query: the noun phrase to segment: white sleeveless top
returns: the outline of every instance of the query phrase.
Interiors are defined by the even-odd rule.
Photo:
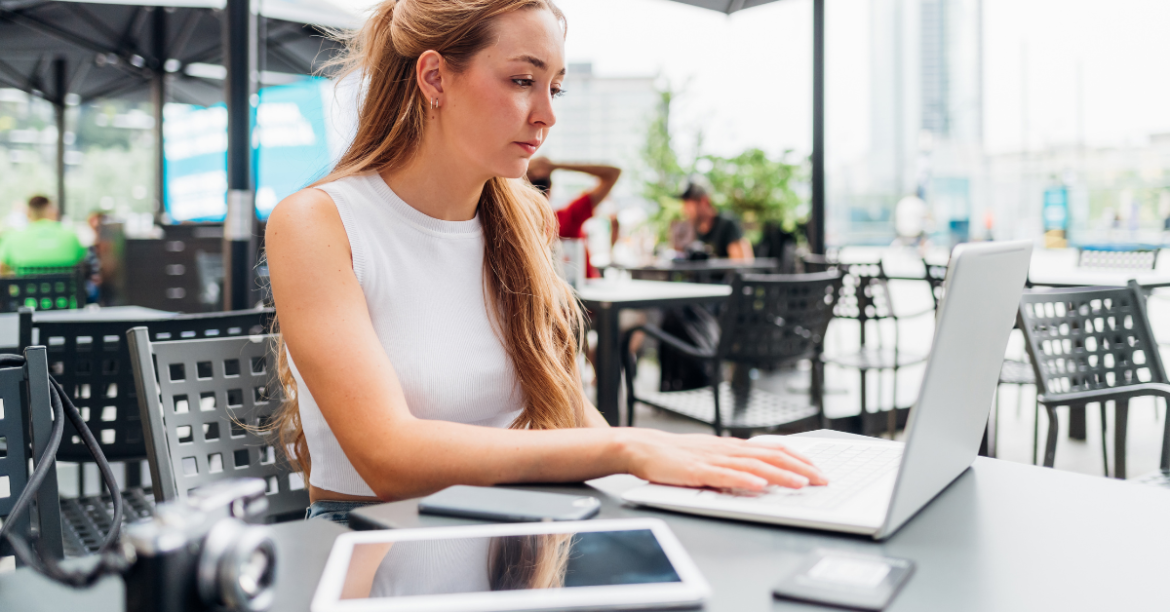
[[[354,273],[363,291],[374,329],[399,378],[410,411],[415,417],[502,428],[510,425],[522,410],[522,394],[510,359],[490,320],[485,300],[484,239],[478,215],[470,221],[445,221],[429,217],[401,200],[375,172],[338,180],[318,187],[330,196],[337,207],[350,244]],[[291,369],[296,381],[300,415],[312,462],[310,484],[326,490],[353,495],[374,496],[373,491],[351,465],[294,364]],[[330,410],[363,410],[367,407],[335,406]]]

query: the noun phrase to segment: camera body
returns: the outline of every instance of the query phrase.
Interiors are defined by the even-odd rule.
[[[154,518],[130,525],[123,535],[124,547],[133,554],[133,563],[125,576],[127,612],[193,612],[224,609],[243,612],[262,612],[272,604],[275,576],[275,545],[266,528],[252,524],[267,509],[266,484],[262,479],[249,478],[221,482],[192,491],[187,500],[158,504]]]

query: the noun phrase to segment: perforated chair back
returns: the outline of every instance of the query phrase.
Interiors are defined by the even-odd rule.
[[[835,271],[811,274],[787,275],[764,275],[750,274],[737,276],[732,285],[732,292],[720,317],[721,336],[717,354],[722,359],[747,364],[776,364],[812,357],[818,355],[839,294],[841,275]]]
[[[17,499],[23,492],[28,483],[30,461],[42,454],[50,437],[52,413],[49,397],[49,380],[44,347],[32,347],[24,351],[26,362],[23,367],[0,368],[0,522],[6,521],[11,513]],[[57,558],[63,557],[61,518],[55,470],[50,470],[34,502],[37,519],[37,530],[46,550]],[[33,523],[30,511],[18,518],[14,530],[27,536]],[[0,540],[0,557],[12,555],[8,542]]]
[[[20,339],[22,347],[38,343],[48,345],[50,372],[73,397],[74,401],[109,460],[144,460],[147,456],[126,335],[128,330],[137,326],[147,326],[152,340],[164,340],[242,336],[266,332],[272,317],[272,310],[250,310],[190,315],[178,315],[156,320],[53,321],[49,320],[35,321],[31,312],[22,312],[20,319]],[[72,425],[68,421],[58,455],[58,460],[88,462],[91,458]]]
[[[194,487],[238,477],[260,477],[268,483],[269,517],[304,511],[309,503],[302,476],[291,470],[280,449],[277,433],[272,430],[270,420],[283,399],[274,369],[273,336],[267,335],[160,342],[151,342],[147,328],[138,327],[129,332],[142,419],[148,429],[147,448],[155,497],[159,501],[184,500]]]
[[[1124,288],[1085,287],[1062,290],[1034,290],[1024,294],[1021,301],[1020,318],[1029,353],[1037,372],[1038,383],[1046,400],[1059,400],[1059,395],[1120,387],[1150,382],[1167,383],[1158,347],[1151,332],[1144,299],[1139,286],[1132,283]]]
[[[84,279],[80,267],[67,267],[65,268],[20,268],[16,276],[8,277],[0,277],[0,312],[15,312],[24,307],[45,311],[75,309],[85,305]]]
[[[1132,270],[1153,270],[1156,265],[1160,248],[1140,248],[1128,250],[1118,250],[1083,247],[1078,250],[1078,267]]]

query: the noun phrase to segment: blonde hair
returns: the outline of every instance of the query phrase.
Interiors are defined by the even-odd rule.
[[[556,235],[556,219],[543,196],[520,180],[495,177],[486,182],[477,207],[485,239],[485,292],[491,313],[524,395],[524,409],[510,427],[518,429],[550,429],[583,426],[584,406],[576,357],[583,340],[584,318],[572,290],[556,273],[550,247]],[[429,103],[421,94],[415,76],[417,60],[426,50],[436,50],[455,73],[464,72],[474,55],[493,41],[493,18],[519,10],[537,9],[550,10],[564,29],[564,16],[551,0],[384,0],[360,31],[338,34],[347,51],[334,65],[341,68],[336,78],[363,77],[364,99],[360,107],[356,137],[333,171],[316,185],[367,172],[393,171],[404,166],[414,156],[425,129]],[[291,449],[307,478],[311,464],[299,416],[295,387],[282,341],[278,349],[278,373],[286,398],[275,422],[285,449]]]

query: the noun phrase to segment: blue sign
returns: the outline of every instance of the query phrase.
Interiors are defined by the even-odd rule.
[[[1043,220],[1045,231],[1058,230],[1067,232],[1069,213],[1069,196],[1067,187],[1062,186],[1046,189],[1044,193]]]
[[[289,85],[267,87],[260,91],[252,137],[252,146],[257,188],[256,207],[258,216],[264,220],[279,201],[323,176],[331,166],[332,160],[326,134],[325,96],[332,95],[333,89],[326,79],[308,78]],[[209,107],[169,104],[164,109],[164,148],[166,171],[165,208],[173,222],[222,222],[226,214],[227,174],[227,111],[223,103]]]

